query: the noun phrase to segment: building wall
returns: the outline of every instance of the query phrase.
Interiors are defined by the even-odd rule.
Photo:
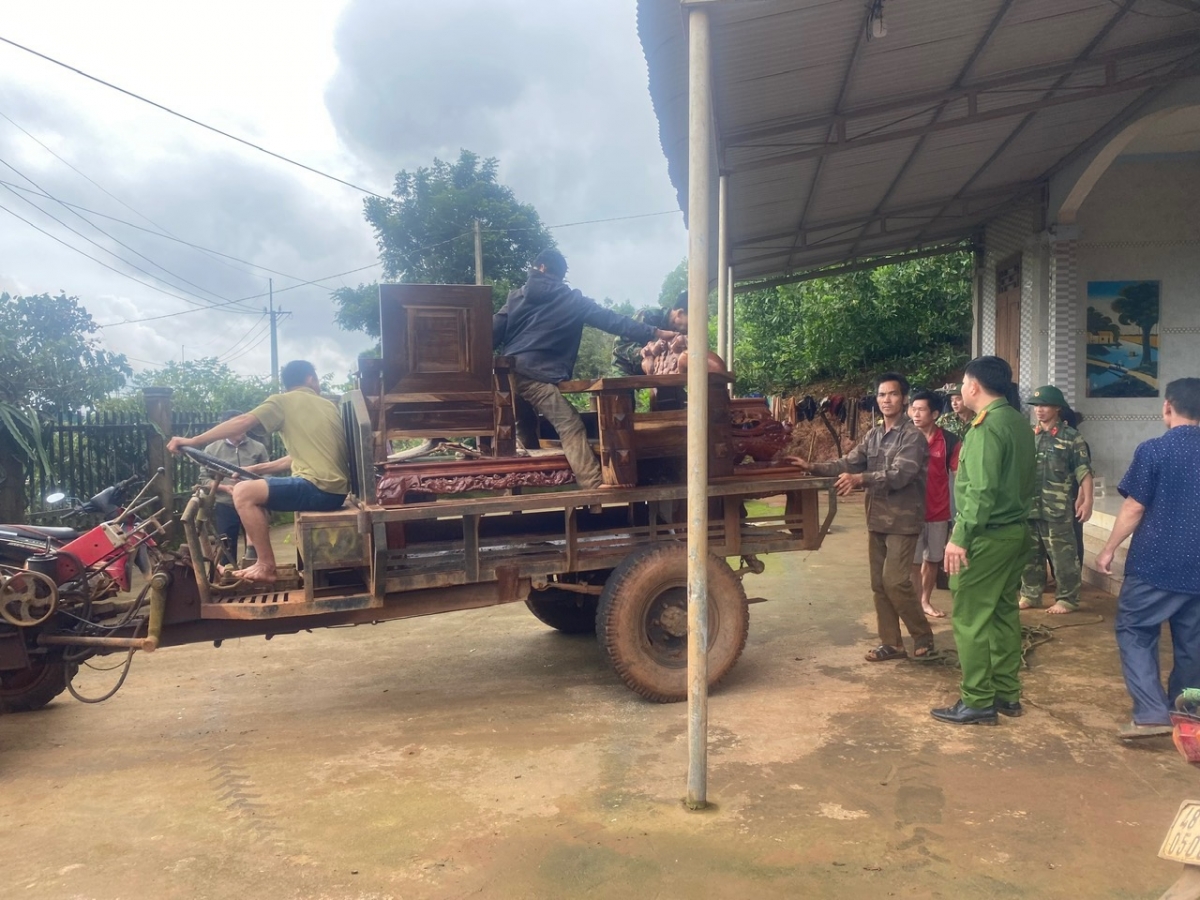
[[[1031,343],[1038,315],[1039,287],[1045,276],[1042,253],[1032,238],[1041,231],[1042,209],[1032,205],[1015,210],[995,219],[986,226],[984,241],[985,253],[979,288],[981,297],[977,326],[979,336],[977,346],[981,355],[989,355],[995,353],[996,279],[996,267],[1018,253],[1022,255],[1022,304],[1021,311],[1022,331],[1021,352],[1023,361],[1037,359]],[[1033,370],[1033,364],[1022,365],[1023,382]]]
[[[1190,155],[1172,158],[1119,158],[1103,175],[1080,208],[1077,219],[1078,312],[1079,346],[1076,363],[1078,394],[1075,406],[1086,418],[1081,428],[1092,449],[1097,474],[1112,488],[1119,481],[1138,443],[1162,432],[1161,415],[1162,398],[1103,399],[1086,397],[1086,285],[1088,281],[1145,279],[1161,281],[1159,337],[1160,361],[1159,378],[1160,392],[1171,379],[1200,375],[1200,206],[1200,156]]]

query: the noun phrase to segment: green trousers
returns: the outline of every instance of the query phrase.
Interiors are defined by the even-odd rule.
[[[1046,563],[1048,559],[1056,581],[1056,601],[1073,608],[1079,606],[1081,585],[1081,568],[1078,553],[1078,545],[1073,521],[1057,522],[1036,519],[1030,521],[1032,540],[1021,582],[1021,596],[1033,607],[1040,607],[1046,582]]]
[[[952,624],[962,672],[961,697],[966,705],[976,709],[991,707],[997,698],[1012,702],[1020,698],[1021,630],[1017,600],[1018,587],[1028,554],[1029,530],[1027,522],[988,529],[967,547],[968,566],[950,579],[950,587],[954,598]]]

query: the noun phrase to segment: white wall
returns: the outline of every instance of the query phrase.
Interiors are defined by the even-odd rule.
[[[1161,281],[1159,398],[1096,399],[1086,398],[1086,340],[1081,339],[1076,373],[1080,390],[1075,407],[1087,417],[1081,429],[1091,446],[1097,473],[1113,488],[1122,476],[1137,443],[1162,433],[1161,392],[1169,380],[1200,374],[1200,154],[1166,158],[1119,158],[1102,176],[1078,212],[1079,330],[1083,336],[1086,322],[1086,283],[1097,280],[1156,280]]]

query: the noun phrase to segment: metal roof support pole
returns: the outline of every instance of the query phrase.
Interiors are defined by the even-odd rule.
[[[708,556],[707,501],[708,463],[708,369],[704,355],[694,351],[688,368],[687,441],[688,659],[688,772],[686,806],[694,811],[707,807],[708,632],[707,560]],[[707,336],[711,183],[714,166],[711,78],[711,36],[708,3],[685,6],[689,30],[689,76],[688,297],[689,333]]]
[[[717,296],[717,342],[716,351],[729,365],[730,361],[726,355],[728,320],[728,298],[729,244],[727,227],[728,209],[728,175],[722,173],[719,177],[718,199]]]
[[[735,286],[734,269],[731,264],[728,268],[727,283],[728,299],[726,304],[728,319],[726,330],[727,342],[727,347],[722,348],[722,354],[727,364],[728,369],[732,372],[736,371],[734,358],[735,342]],[[730,393],[734,391],[734,385],[730,383]]]

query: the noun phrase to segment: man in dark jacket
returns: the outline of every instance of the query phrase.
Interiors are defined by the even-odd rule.
[[[589,444],[583,422],[558,389],[558,383],[571,378],[585,325],[613,334],[643,343],[676,337],[675,332],[659,329],[606,309],[565,284],[567,261],[556,249],[542,251],[534,261],[526,285],[512,292],[493,320],[493,348],[513,358],[517,393],[552,424],[559,436],[565,455],[582,490],[601,487],[601,469]]]

